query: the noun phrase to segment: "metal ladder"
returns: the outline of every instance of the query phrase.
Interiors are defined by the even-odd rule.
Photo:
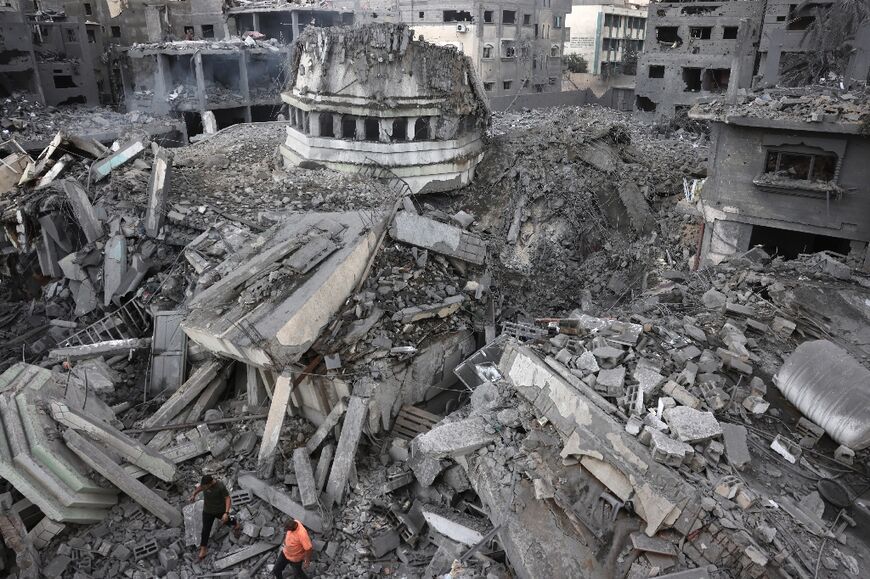
[[[59,344],[60,347],[68,347],[88,345],[106,341],[139,338],[146,334],[150,329],[151,323],[151,316],[136,299],[128,302],[115,311],[74,334]]]

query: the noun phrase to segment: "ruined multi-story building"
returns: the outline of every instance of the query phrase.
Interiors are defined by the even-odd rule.
[[[643,113],[654,113],[656,117],[671,116],[680,111],[686,111],[702,97],[726,92],[732,80],[732,67],[734,59],[744,56],[738,49],[740,29],[744,28],[743,36],[749,40],[739,44],[744,49],[752,44],[751,31],[757,33],[764,6],[764,2],[753,0],[737,0],[721,2],[654,2],[649,5],[646,43],[638,63],[636,83],[636,111]],[[752,67],[753,51],[749,56],[748,66]]]
[[[468,56],[477,70],[486,91],[491,96],[515,95],[521,93],[557,92],[561,90],[562,54],[564,44],[568,37],[565,17],[570,9],[570,0],[544,0],[540,2],[528,0],[517,0],[510,2],[453,1],[434,5],[416,0],[399,0],[399,20],[411,26],[419,38],[435,44],[453,46]]]
[[[700,105],[690,113],[693,118],[713,120],[713,144],[711,148],[709,174],[702,191],[702,205],[706,223],[702,251],[705,263],[717,263],[727,256],[743,252],[756,245],[789,258],[826,249],[845,255],[852,254],[865,268],[870,266],[870,255],[866,252],[870,239],[870,199],[867,195],[867,160],[870,156],[870,139],[866,133],[866,102],[822,95],[817,91],[778,89],[781,93],[769,92],[756,103],[723,107]]]
[[[579,54],[588,64],[588,72],[593,75],[634,74],[639,53],[643,51],[646,23],[646,7],[616,0],[609,3],[604,2],[591,4],[583,0],[574,0],[571,11],[566,18],[571,33],[564,50],[565,54]]]
[[[289,108],[290,125],[281,152],[288,164],[326,167],[347,171],[385,168],[405,181],[414,193],[457,189],[470,181],[483,154],[483,134],[490,118],[487,103],[469,59],[454,49],[412,40],[412,29],[402,24],[373,24],[352,28],[342,27],[308,30],[300,38],[288,88],[281,96]]]
[[[24,3],[19,0],[8,0],[0,8],[0,89],[5,95],[18,94],[27,95],[47,105],[78,104],[95,105],[112,100],[108,68],[103,58],[105,47],[102,27],[94,19],[98,18],[96,4],[85,2]]]

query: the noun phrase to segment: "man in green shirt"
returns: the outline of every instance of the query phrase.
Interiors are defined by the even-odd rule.
[[[205,559],[207,553],[207,543],[215,520],[220,520],[223,525],[233,525],[234,535],[239,538],[241,527],[237,519],[230,517],[231,499],[225,485],[210,475],[203,475],[201,482],[196,488],[189,502],[195,502],[198,494],[203,493],[204,502],[202,516],[202,531],[199,552],[199,560]]]

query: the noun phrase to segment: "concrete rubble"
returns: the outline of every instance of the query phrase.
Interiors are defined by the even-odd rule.
[[[869,556],[867,361],[870,359],[870,279],[857,250],[847,256],[829,250],[788,259],[758,246],[699,269],[703,198],[687,198],[689,180],[704,178],[709,136],[680,127],[635,123],[628,115],[594,106],[496,113],[478,127],[489,127],[484,154],[472,182],[455,193],[412,196],[403,180],[390,172],[337,173],[319,166],[284,166],[285,123],[238,124],[179,148],[151,132],[127,130],[106,143],[77,133],[74,127],[37,135],[46,142],[4,154],[0,216],[6,225],[0,260],[0,571],[19,577],[268,577],[289,516],[300,520],[312,534],[316,577],[856,577]],[[204,472],[221,479],[230,492],[239,537],[223,526],[212,530],[209,556],[197,560],[203,502],[188,503],[191,492]],[[409,36],[369,37],[381,54],[400,54]],[[308,33],[308,53],[349,60]],[[841,115],[854,115],[858,100],[841,98],[829,102]],[[161,50],[193,50],[205,41],[169,42]],[[802,99],[782,104],[797,114],[816,105]],[[354,47],[369,72],[365,46]]]

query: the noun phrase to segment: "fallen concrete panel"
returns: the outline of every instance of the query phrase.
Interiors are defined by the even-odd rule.
[[[478,450],[497,439],[497,435],[486,432],[487,425],[484,419],[478,415],[470,418],[458,421],[442,423],[429,431],[416,437],[412,442],[411,448],[414,455],[419,454],[436,459],[462,456]]]
[[[95,210],[84,188],[76,181],[67,179],[61,182],[63,188],[71,204],[74,216],[82,229],[88,242],[92,243],[103,237],[103,228],[102,224],[97,217]]]
[[[122,234],[114,234],[107,241],[104,250],[105,255],[103,272],[104,290],[104,306],[108,306],[111,302],[112,298],[120,286],[127,268],[127,250],[126,237]]]
[[[164,481],[171,482],[175,479],[176,471],[175,464],[163,456],[126,435],[109,424],[91,418],[59,401],[55,400],[50,403],[50,411],[55,420],[67,427],[84,432],[95,438],[121,454],[127,461],[144,469]]]
[[[323,525],[319,513],[305,509],[302,505],[298,504],[277,487],[269,484],[259,479],[251,473],[243,473],[238,476],[238,483],[241,488],[249,490],[260,499],[268,503],[273,507],[286,514],[302,522],[305,527],[317,533],[323,532]]]
[[[138,139],[128,142],[120,146],[119,150],[108,157],[93,164],[91,168],[91,175],[94,182],[98,182],[106,177],[116,168],[132,160],[142,152],[148,144],[147,140]]]
[[[811,421],[821,427],[838,443],[854,450],[861,450],[870,446],[870,372],[844,349],[827,340],[815,340],[802,343],[786,360],[773,379],[774,383],[788,400],[793,404]]]
[[[306,448],[309,453],[313,453],[329,435],[341,419],[348,407],[343,400],[339,400],[324,420],[318,427],[314,434],[309,439],[306,444]]]
[[[208,350],[261,368],[279,371],[296,361],[314,342],[345,302],[363,276],[386,220],[385,216],[366,212],[308,213],[285,220],[247,242],[218,267],[229,273],[190,300],[190,312],[182,325],[188,336]],[[276,266],[287,274],[273,279]],[[295,262],[292,257],[306,256],[305,263]],[[253,295],[250,285],[259,288]]]
[[[433,251],[479,265],[483,264],[486,256],[486,244],[481,238],[458,227],[435,221],[431,219],[405,211],[400,211],[396,215],[390,229],[390,235],[398,241]]]
[[[126,473],[124,469],[98,448],[72,429],[67,429],[63,435],[68,447],[76,453],[82,460],[143,507],[169,526],[181,526],[183,519],[180,512],[143,484]]]
[[[247,560],[262,554],[268,551],[276,548],[276,545],[262,542],[244,548],[232,554],[214,561],[213,566],[213,570],[220,571],[233,567]]]
[[[323,492],[331,466],[334,453],[334,447],[331,443],[324,446],[324,447],[320,455],[315,472],[315,476],[316,488],[318,496]]]
[[[276,381],[272,395],[272,399],[258,455],[257,466],[258,474],[264,478],[269,478],[273,472],[275,455],[288,405],[293,387],[293,379],[289,373],[283,373]]]
[[[423,516],[432,529],[456,542],[471,546],[480,542],[486,534],[487,530],[483,524],[468,516],[453,510],[426,505],[421,508]]]
[[[153,317],[153,329],[149,394],[155,396],[168,389],[174,392],[184,381],[184,374],[186,369],[187,337],[180,327],[184,317],[184,312],[178,311],[159,311]]]
[[[164,222],[166,211],[166,203],[172,166],[172,157],[167,149],[157,146],[148,185],[148,205],[146,209],[144,224],[146,235],[153,238],[157,237]]]
[[[50,170],[45,173],[40,179],[34,189],[36,191],[41,190],[49,186],[64,170],[74,160],[71,155],[66,154],[59,158],[55,163]]]
[[[317,490],[314,474],[308,452],[305,447],[300,447],[295,449],[293,455],[294,471],[300,494],[300,498],[304,507],[309,508],[316,506],[319,503],[318,498],[319,494]]]
[[[120,354],[126,354],[131,350],[148,348],[151,343],[151,338],[136,339],[131,339],[113,340],[78,346],[72,346],[54,349],[49,352],[48,356],[53,359],[74,361],[102,356],[107,357]]]
[[[189,404],[200,395],[223,368],[225,363],[217,359],[212,359],[205,363],[194,371],[187,381],[178,388],[161,407],[144,422],[144,428],[151,428],[168,424]],[[146,442],[154,436],[149,433],[144,433],[143,438]]]
[[[346,416],[344,420],[335,455],[326,488],[326,494],[331,502],[335,504],[342,504],[346,485],[355,459],[357,447],[367,415],[369,398],[354,393],[350,399]],[[364,383],[359,383],[355,388],[355,392],[362,392],[367,389],[362,387]]]

